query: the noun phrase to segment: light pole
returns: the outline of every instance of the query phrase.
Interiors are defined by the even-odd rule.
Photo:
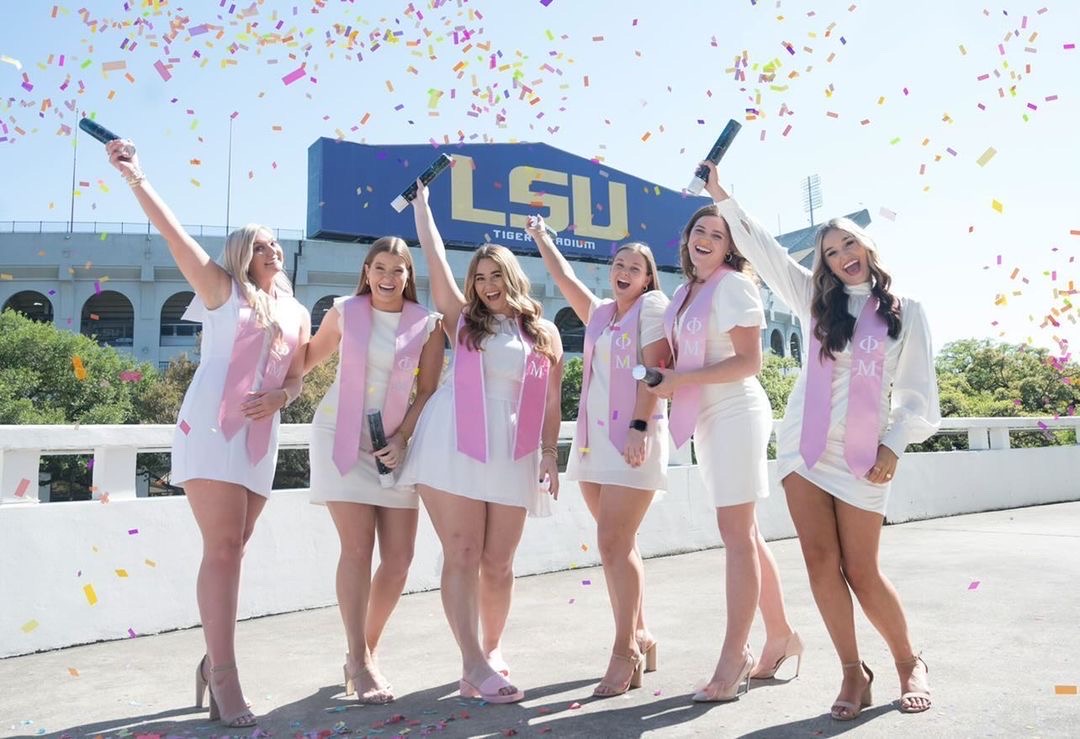
[[[820,209],[823,202],[821,188],[820,177],[817,174],[808,176],[803,184],[803,203],[804,211],[809,211],[810,225],[814,226],[814,219],[813,215],[815,207]]]
[[[225,236],[227,237],[230,231],[231,182],[231,169],[232,139],[233,123],[236,114],[230,115],[229,124],[228,154],[227,159],[227,180],[226,203]]]

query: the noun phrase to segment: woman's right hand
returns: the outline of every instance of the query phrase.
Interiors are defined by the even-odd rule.
[[[526,221],[525,230],[536,242],[540,242],[543,237],[546,233],[546,225],[542,216],[536,215],[527,217]]]
[[[119,139],[108,142],[105,146],[110,162],[125,178],[130,178],[141,173],[141,169],[134,145],[129,139]],[[126,155],[127,151],[133,152],[130,157]]]
[[[428,187],[419,179],[417,178],[416,183],[417,188],[416,195],[412,201],[414,208],[429,208],[429,203],[428,199],[429,191]]]
[[[719,183],[718,172],[716,165],[710,161],[706,160],[699,163],[709,170],[708,180],[705,187],[706,192],[710,195],[714,202],[719,202],[728,199],[729,195],[722,188]]]

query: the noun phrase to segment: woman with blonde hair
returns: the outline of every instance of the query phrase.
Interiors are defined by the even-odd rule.
[[[662,369],[663,381],[652,389],[659,396],[672,399],[669,424],[674,443],[680,448],[694,434],[697,463],[706,489],[712,496],[725,553],[726,631],[721,653],[711,679],[692,697],[696,702],[732,701],[748,688],[751,677],[771,678],[786,659],[795,657],[797,676],[804,645],[787,620],[777,565],[757,526],[755,502],[769,494],[766,455],[773,422],[769,402],[756,377],[761,367],[761,330],[766,323],[757,285],[749,273],[749,264],[731,242],[729,227],[712,204],[696,210],[683,229],[680,245],[680,260],[686,280],[675,292],[663,319],[675,362],[674,369]],[[766,631],[766,642],[757,672],[748,642],[755,611],[760,608]]]
[[[637,533],[657,490],[667,489],[668,441],[666,407],[631,375],[635,365],[657,366],[669,363],[670,351],[664,332],[663,315],[669,302],[660,289],[657,269],[651,249],[638,241],[624,244],[613,253],[609,276],[613,300],[602,300],[578,279],[570,263],[560,253],[539,215],[530,220],[527,229],[538,247],[549,273],[579,319],[586,324],[582,383],[577,426],[567,469],[567,480],[578,480],[584,500],[597,523],[597,537],[615,623],[615,637],[607,672],[594,691],[595,697],[611,697],[641,685],[642,673],[657,668],[657,643],[645,625],[643,610],[644,564],[637,546]]]
[[[172,445],[172,484],[182,486],[203,538],[203,555],[197,581],[197,598],[208,651],[196,668],[196,702],[200,707],[207,687],[210,695],[210,718],[231,727],[249,727],[257,723],[242,693],[236,668],[234,641],[241,563],[245,545],[270,493],[277,462],[279,411],[298,396],[302,388],[303,350],[311,333],[309,312],[295,300],[283,267],[283,251],[268,228],[251,224],[228,235],[221,265],[215,263],[185,229],[147,181],[130,141],[116,140],[105,146],[111,163],[126,178],[146,216],[163,237],[175,261],[196,295],[183,318],[202,323],[201,360],[182,403]]]
[[[513,560],[527,515],[550,515],[549,495],[557,498],[559,482],[556,458],[561,415],[562,346],[556,327],[541,317],[541,305],[529,295],[530,284],[514,255],[505,247],[488,244],[478,248],[469,264],[463,294],[455,283],[428,201],[428,190],[420,181],[413,205],[417,231],[427,262],[435,307],[444,315],[444,329],[455,349],[448,378],[427,403],[418,422],[401,481],[416,485],[443,548],[441,595],[446,616],[462,655],[461,695],[500,704],[523,700],[524,693],[507,679],[509,669],[501,655],[501,639],[510,610],[514,579]]]
[[[344,669],[346,695],[357,694],[360,703],[379,704],[394,700],[390,687],[380,673],[373,654],[386,623],[403,591],[412,559],[418,519],[418,497],[414,486],[397,484],[393,476],[404,460],[406,447],[422,409],[438,384],[444,352],[440,316],[418,304],[413,260],[405,242],[397,237],[381,237],[370,246],[362,267],[356,294],[336,299],[307,348],[306,373],[337,351],[339,359],[335,379],[314,414],[310,449],[312,502],[327,506],[341,540],[335,587],[348,645]],[[374,451],[367,416],[379,411],[387,445]],[[376,537],[379,544],[379,567],[372,579],[372,558]],[[380,474],[379,464],[392,472]]]
[[[839,657],[843,674],[840,692],[829,713],[836,720],[854,720],[871,701],[872,672],[859,657],[851,593],[857,597],[868,619],[885,639],[896,663],[901,691],[900,710],[911,714],[930,708],[927,666],[912,644],[904,611],[896,590],[879,568],[878,554],[888,492],[901,455],[908,444],[921,442],[933,434],[941,421],[928,322],[920,303],[891,292],[891,280],[870,237],[850,219],[834,219],[823,225],[816,235],[813,271],[801,266],[719,186],[715,168],[709,165],[708,191],[730,226],[736,243],[776,295],[797,313],[808,337],[806,361],[793,389],[778,435],[777,465],[807,567],[812,592]]]

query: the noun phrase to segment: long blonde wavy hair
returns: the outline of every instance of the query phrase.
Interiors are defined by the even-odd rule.
[[[403,292],[404,299],[414,302],[418,302],[414,265],[407,243],[401,238],[396,236],[384,236],[373,242],[366,256],[361,269],[361,273],[355,295],[371,294],[370,275],[370,267],[374,260],[379,254],[388,253],[403,259],[408,274]]]
[[[463,323],[461,335],[457,338],[473,350],[479,350],[483,339],[495,333],[495,318],[480,298],[475,287],[475,279],[478,263],[483,259],[490,259],[500,268],[506,289],[506,299],[516,316],[520,317],[523,332],[532,340],[536,351],[555,361],[552,338],[540,323],[542,316],[542,305],[530,295],[531,284],[513,253],[505,247],[497,244],[486,244],[475,251],[467,270],[464,294],[466,304],[462,311]]]
[[[250,223],[228,234],[221,260],[222,266],[237,283],[242,297],[255,312],[257,325],[273,330],[273,340],[276,344],[282,335],[282,329],[275,312],[275,302],[270,294],[262,291],[253,281],[250,275],[250,266],[254,256],[254,244],[260,233],[269,234],[273,240],[273,231],[265,226]],[[274,289],[279,294],[292,295],[292,287],[283,270],[274,278]]]
[[[900,300],[890,292],[891,276],[880,263],[876,244],[867,232],[848,217],[832,218],[821,226],[815,236],[815,247],[812,277],[813,293],[811,303],[811,313],[814,320],[814,334],[821,344],[821,359],[834,358],[835,353],[843,350],[854,335],[856,320],[848,311],[848,296],[844,289],[844,283],[834,274],[827,264],[823,253],[825,236],[834,231],[848,232],[866,251],[868,267],[871,278],[871,295],[879,300],[877,311],[887,323],[889,336],[895,340],[901,331]]]

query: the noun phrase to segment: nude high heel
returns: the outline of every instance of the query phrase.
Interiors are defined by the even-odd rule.
[[[638,641],[639,649],[645,659],[644,673],[653,672],[658,669],[658,642],[655,640],[647,643]]]
[[[211,679],[207,681],[209,696],[209,720],[214,721],[219,721],[228,728],[244,728],[256,726],[257,720],[253,713],[246,708],[238,715],[230,718],[221,717],[220,709],[214,694],[212,680],[213,673],[236,671],[236,664],[228,664],[210,667]]]
[[[204,655],[197,665],[195,673],[195,707],[202,709],[205,696],[208,686],[208,678],[204,675],[203,668],[208,660],[208,656]]]
[[[613,652],[611,656],[612,660],[619,660],[628,662],[634,667],[625,684],[613,687],[601,682],[593,692],[593,696],[599,698],[605,698],[623,694],[632,688],[638,688],[642,687],[645,662],[645,657],[640,652],[628,656]]]
[[[797,660],[795,673],[794,677],[798,677],[801,666],[801,660],[804,650],[804,645],[798,633],[793,631],[787,638],[783,654],[771,668],[763,669],[751,675],[751,679],[770,679],[774,678],[776,673],[779,669],[788,659],[793,657]]]
[[[829,714],[834,720],[843,721],[853,720],[859,716],[863,708],[872,705],[872,685],[874,677],[873,673],[864,661],[842,664],[842,669],[846,670],[858,667],[868,675],[868,680],[858,705],[848,701],[835,700]]]
[[[736,700],[742,694],[750,690],[750,674],[755,664],[755,659],[752,654],[745,653],[743,666],[733,682],[710,691],[707,684],[704,688],[693,695],[693,702],[728,702]]]

